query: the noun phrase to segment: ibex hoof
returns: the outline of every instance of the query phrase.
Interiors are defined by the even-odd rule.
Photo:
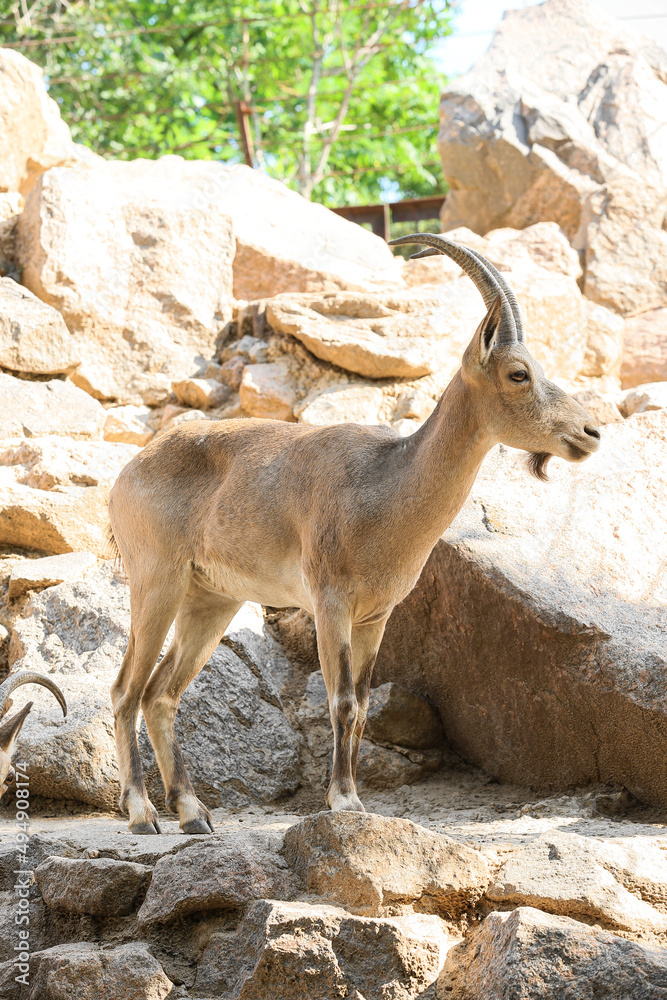
[[[159,823],[156,818],[153,822],[143,821],[138,821],[135,823],[129,823],[128,830],[131,834],[138,835],[158,835],[162,833],[162,831]]]
[[[365,812],[365,808],[358,797],[355,793],[349,793],[347,794],[329,795],[328,801],[331,811],[348,811]]]
[[[215,831],[210,817],[197,817],[183,823],[181,828],[184,834],[209,834]]]

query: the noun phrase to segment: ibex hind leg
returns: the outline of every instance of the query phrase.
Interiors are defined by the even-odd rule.
[[[153,834],[161,832],[156,811],[149,799],[146,791],[136,735],[137,718],[143,693],[152,672],[169,629],[187,589],[187,576],[168,571],[160,573],[158,582],[130,576],[132,620],[130,639],[120,672],[111,689],[121,788],[120,808],[129,814],[129,831],[135,834]]]
[[[379,622],[354,626],[352,630],[351,642],[352,648],[352,669],[358,708],[356,723],[352,738],[351,756],[352,774],[356,785],[357,760],[367,716],[372,674],[388,617]]]
[[[147,686],[142,699],[142,708],[149,735],[154,748],[165,788],[167,808],[178,814],[181,828],[187,834],[206,834],[213,831],[213,823],[209,811],[197,798],[189,777],[174,731],[174,722],[183,693],[211,656],[230,622],[243,603],[220,595],[213,594],[192,582],[176,617],[174,640],[165,656],[156,669]]]

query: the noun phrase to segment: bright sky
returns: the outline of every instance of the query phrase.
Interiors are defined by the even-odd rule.
[[[436,48],[435,53],[441,63],[442,70],[451,77],[467,71],[488,46],[491,40],[494,28],[501,19],[504,11],[534,5],[539,0],[514,0],[513,4],[505,0],[460,0],[460,13],[457,18],[453,35],[441,42]],[[625,23],[656,41],[667,50],[667,0],[635,0],[630,4],[625,0],[590,0],[611,16],[619,17]]]

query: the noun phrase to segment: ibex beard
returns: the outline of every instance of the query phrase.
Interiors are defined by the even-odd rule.
[[[549,380],[525,347],[519,306],[504,277],[482,256],[441,236],[423,234],[393,241],[427,243],[427,253],[447,253],[472,277],[488,308],[463,357],[462,364],[429,419],[410,437],[402,438],[389,428],[348,424],[319,428],[268,420],[193,421],[173,429],[148,446],[124,468],[110,495],[111,528],[129,580],[132,618],[128,648],[112,692],[121,787],[121,808],[128,812],[131,833],[160,833],[158,815],[146,793],[136,736],[137,713],[141,707],[165,787],[167,804],[188,834],[213,831],[211,815],[192,788],[174,732],[174,721],[182,694],[208,660],[237,611],[247,600],[277,608],[300,607],[314,616],[320,662],[327,688],[334,739],[333,768],[326,800],[332,810],[363,810],[356,788],[356,763],[366,718],[373,667],[390,612],[412,590],[433,547],[463,505],[486,453],[499,442],[529,452],[531,471],[540,478],[551,455],[579,463],[599,447],[599,433],[584,408]],[[175,621],[175,636],[160,664],[155,666],[170,626]]]

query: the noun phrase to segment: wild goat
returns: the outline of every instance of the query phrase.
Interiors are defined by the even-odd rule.
[[[33,702],[29,702],[26,706],[14,715],[0,722],[0,799],[13,784],[15,776],[11,761],[16,741],[24,722],[31,710]],[[68,715],[64,696],[55,683],[50,679],[32,671],[24,671],[9,676],[0,686],[0,718],[2,717],[11,693],[20,686],[31,683],[42,685],[53,693],[61,706],[64,716]]]
[[[521,316],[512,290],[490,262],[473,251],[443,237],[423,233],[393,241],[421,243],[449,256],[474,280],[488,310],[466,350],[462,364],[427,421],[411,437],[403,438],[387,427],[346,424],[320,428],[263,419],[189,422],[152,442],[123,469],[109,497],[112,531],[129,579],[132,617],[129,645],[112,692],[123,807],[128,813],[131,833],[159,833],[158,816],[146,793],[136,737],[136,721],[141,706],[163,779],[167,806],[179,815],[181,829],[192,834],[213,830],[210,813],[194,794],[175,736],[174,719],[184,690],[206,663],[235,614],[247,600],[278,608],[299,607],[314,615],[321,666],[327,687],[334,738],[333,770],[325,801],[334,810],[363,810],[356,792],[356,762],[366,718],[372,669],[389,614],[414,586],[433,547],[464,503],[486,452],[499,442],[532,453],[532,471],[541,478],[550,455],[578,463],[599,447],[599,433],[582,407],[549,380],[524,346]],[[156,670],[155,663],[174,618],[175,637]]]

